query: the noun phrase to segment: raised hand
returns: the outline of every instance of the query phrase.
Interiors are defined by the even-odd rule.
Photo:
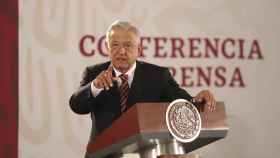
[[[104,89],[109,90],[112,86],[113,88],[113,81],[115,81],[118,79],[112,75],[113,67],[110,65],[107,70],[102,71],[93,81],[94,86],[99,89]]]

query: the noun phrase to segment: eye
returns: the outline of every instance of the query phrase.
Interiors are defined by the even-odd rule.
[[[113,48],[119,48],[120,46],[120,44],[118,43],[112,43],[111,46]]]
[[[133,48],[133,45],[130,43],[126,43],[125,42],[124,47],[129,50]]]

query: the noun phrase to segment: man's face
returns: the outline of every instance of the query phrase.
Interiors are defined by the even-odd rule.
[[[140,41],[138,36],[134,33],[129,31],[120,30],[116,29],[117,30],[112,30],[110,34],[110,38],[107,44],[107,47],[109,52],[109,56],[114,67],[123,73],[127,72],[137,59],[140,48],[140,44],[139,46]]]

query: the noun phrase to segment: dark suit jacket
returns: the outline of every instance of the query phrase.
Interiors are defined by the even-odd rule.
[[[105,63],[87,67],[83,74],[83,78],[77,91],[71,96],[70,101],[70,106],[73,111],[79,114],[86,114],[91,113],[92,119],[95,119],[97,134],[98,134],[111,125],[113,121],[117,119],[121,115],[120,104],[120,96],[117,84],[113,84],[115,85],[107,91],[105,90],[101,91],[97,97],[93,97],[90,86],[92,80],[94,80],[100,72],[107,69],[111,62],[107,62]],[[179,98],[183,98],[189,100],[192,98],[185,90],[181,89],[171,75],[168,69],[166,68],[143,62],[137,61],[133,80],[131,85],[127,102],[128,109],[136,103],[141,102],[170,102],[174,100]]]

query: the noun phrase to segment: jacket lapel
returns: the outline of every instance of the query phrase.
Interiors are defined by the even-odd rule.
[[[137,103],[138,98],[136,97],[139,97],[141,95],[142,91],[142,87],[141,76],[142,76],[141,63],[140,64],[137,60],[136,65],[137,63],[136,68],[134,74],[133,80],[131,85],[128,97],[127,104],[128,108],[132,106],[136,103]]]
[[[107,91],[108,90],[103,90],[100,95],[104,96],[104,99],[108,101],[109,98],[110,105],[111,105],[115,108],[116,108],[119,114],[121,112],[120,103],[120,95],[119,88],[117,82],[113,82],[113,87],[111,88]],[[114,71],[112,71],[112,75],[115,77],[116,75]],[[105,69],[106,71],[107,69],[110,64],[108,64]]]

